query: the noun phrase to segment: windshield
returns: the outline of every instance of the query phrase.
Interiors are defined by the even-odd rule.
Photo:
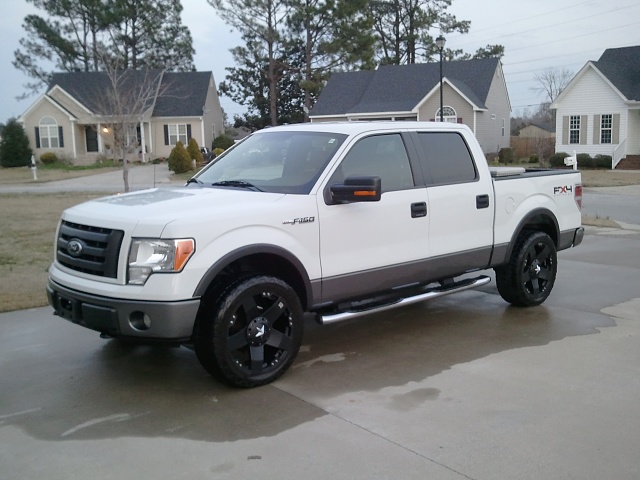
[[[309,192],[326,166],[346,137],[346,135],[326,132],[290,131],[275,131],[265,130],[249,137],[218,158],[195,177],[199,185],[229,188],[242,188],[265,192],[305,194]]]

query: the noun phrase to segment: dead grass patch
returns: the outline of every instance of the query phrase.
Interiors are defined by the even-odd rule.
[[[37,181],[33,181],[33,171],[28,167],[15,167],[11,168],[0,168],[0,184],[10,185],[21,184],[37,184],[83,177],[122,169],[117,167],[93,168],[78,170],[56,169],[51,169],[37,168]]]
[[[634,185],[640,185],[640,172],[636,171],[599,170],[580,170],[582,181],[582,185],[585,187],[608,187]]]
[[[77,204],[103,195],[78,193],[74,194],[61,193],[57,194],[0,194],[0,216],[2,223],[0,234],[0,278],[2,278],[2,287],[0,291],[0,312],[43,306],[47,304],[45,289],[48,268],[53,258],[54,238],[57,224],[63,210]]]

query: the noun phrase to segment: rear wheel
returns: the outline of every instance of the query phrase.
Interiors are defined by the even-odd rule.
[[[283,374],[295,359],[301,344],[303,325],[303,310],[295,291],[286,283],[274,277],[266,276],[255,276],[241,279],[231,285],[210,303],[199,319],[194,345],[198,359],[207,371],[231,385],[248,388],[263,385],[271,382]]]
[[[531,232],[521,236],[518,240],[508,264],[495,269],[497,287],[502,299],[516,306],[534,306],[543,303],[549,295],[553,287],[557,271],[557,254],[555,245],[551,238],[544,232]]]

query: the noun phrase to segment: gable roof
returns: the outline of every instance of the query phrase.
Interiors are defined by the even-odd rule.
[[[206,71],[204,72],[165,72],[163,76],[161,89],[163,93],[157,98],[153,114],[153,116],[202,116],[210,81],[212,81],[212,71]]]
[[[627,47],[610,49],[605,50],[599,60],[593,63],[600,72],[605,75],[614,86],[625,96],[627,100],[633,100],[640,101],[640,46]]]
[[[153,116],[201,116],[208,90],[209,80],[212,76],[212,72],[164,72],[159,69],[144,69],[142,70],[127,70],[122,73],[122,83],[125,89],[148,88],[154,89],[156,93],[150,97],[145,109],[153,107]],[[64,73],[54,73],[48,88],[48,93],[55,89],[61,89],[86,109],[95,114],[108,115],[108,101],[104,101],[104,93],[111,89],[111,83],[107,72],[66,72]]]
[[[380,66],[376,71],[342,72],[333,74],[324,88],[312,110],[311,116],[337,115],[380,112],[411,112],[439,83],[439,62],[434,63],[403,65],[390,65]],[[477,107],[482,109],[486,108],[485,104],[492,80],[499,62],[498,58],[443,62],[443,76]]]

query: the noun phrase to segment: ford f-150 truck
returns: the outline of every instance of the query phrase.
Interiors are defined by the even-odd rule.
[[[580,214],[582,191],[580,174],[573,171],[511,168],[491,169],[473,133],[465,125],[419,122],[350,122],[281,126],[256,132],[215,159],[182,187],[158,188],[92,200],[65,210],[57,228],[54,261],[49,270],[48,298],[57,315],[107,336],[138,341],[168,341],[193,347],[204,369],[234,386],[251,387],[274,381],[292,364],[301,344],[304,312],[314,312],[321,323],[334,322],[483,285],[491,280],[482,270],[494,269],[497,288],[503,299],[516,306],[534,306],[543,302],[552,291],[557,271],[557,251],[578,245],[584,237]]]

